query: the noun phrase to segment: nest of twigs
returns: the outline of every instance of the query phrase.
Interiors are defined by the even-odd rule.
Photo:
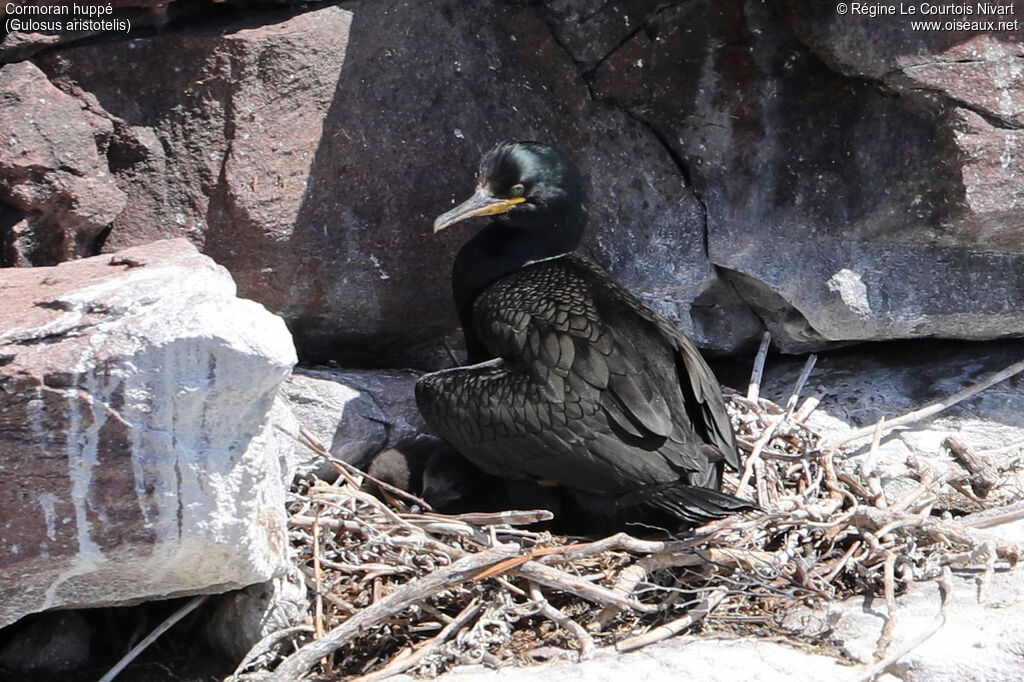
[[[601,646],[627,652],[693,627],[720,634],[771,634],[799,640],[802,635],[784,624],[793,608],[866,593],[883,594],[893,615],[896,593],[906,582],[949,577],[950,567],[979,566],[990,574],[999,564],[1015,565],[1022,548],[985,535],[986,518],[936,516],[935,503],[952,488],[980,499],[992,488],[993,464],[958,443],[959,459],[971,476],[960,480],[921,461],[909,462],[920,484],[900,499],[887,501],[871,462],[884,424],[879,424],[867,455],[849,459],[842,445],[864,433],[829,439],[805,424],[818,401],[799,397],[813,364],[813,356],[784,407],[757,396],[764,353],[759,354],[749,392],[727,396],[739,442],[747,457],[744,472],[727,479],[723,489],[756,501],[766,512],[730,517],[671,540],[644,540],[622,534],[591,542],[522,529],[544,516],[535,512],[445,515],[428,512],[424,502],[393,488],[380,498],[363,489],[365,475],[338,461],[339,478],[334,484],[309,477],[293,491],[289,505],[291,541],[312,597],[311,624],[272,635],[255,647],[235,676],[241,679],[355,679],[366,682],[405,672],[430,677],[462,663],[523,664],[556,658],[587,659]],[[1023,362],[955,397],[890,424],[930,415],[1024,368]],[[880,671],[886,663],[888,641],[884,632],[879,644]],[[306,433],[306,444],[327,455]]]

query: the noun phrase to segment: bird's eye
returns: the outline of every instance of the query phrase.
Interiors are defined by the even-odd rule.
[[[525,192],[525,186],[521,183],[517,183],[510,188],[509,192],[512,197],[519,197],[523,196]]]

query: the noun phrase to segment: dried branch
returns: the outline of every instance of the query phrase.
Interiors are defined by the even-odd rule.
[[[690,627],[695,623],[707,616],[725,597],[728,592],[724,589],[715,589],[702,599],[682,617],[653,629],[646,633],[620,641],[615,646],[616,650],[620,652],[632,651],[668,638]]]
[[[746,396],[749,401],[756,403],[759,397],[760,384],[762,379],[764,367],[771,340],[771,334],[767,331],[763,333],[759,347],[753,364],[752,373]]]
[[[399,612],[417,602],[428,598],[447,588],[464,582],[485,567],[507,558],[519,549],[509,545],[502,545],[476,554],[468,555],[448,566],[404,585],[391,594],[356,614],[321,638],[307,644],[286,658],[274,671],[269,680],[273,682],[291,682],[301,677],[320,659],[341,647],[363,630]]]
[[[189,613],[196,609],[208,599],[209,595],[201,595],[192,599],[159,624],[155,629],[134,647],[123,657],[104,675],[100,678],[99,682],[110,682],[119,674],[143,651],[176,623]]]
[[[949,435],[943,442],[943,446],[947,448],[954,457],[970,474],[970,484],[973,491],[979,498],[985,498],[988,494],[999,482],[999,473],[991,457],[979,454],[959,438]]]
[[[951,570],[947,567],[943,569],[940,587],[942,598],[940,609],[933,622],[918,635],[907,642],[892,654],[876,664],[867,667],[862,678],[862,682],[869,682],[884,672],[908,653],[925,642],[932,636],[946,623],[949,606],[952,600],[953,590]]]
[[[889,431],[897,427],[914,423],[935,415],[957,404],[974,396],[992,386],[1016,375],[1024,370],[1024,360],[1012,364],[1004,369],[989,376],[984,379],[944,400],[936,402],[887,421],[885,425],[885,431]],[[822,448],[833,448],[843,444],[863,438],[872,434],[876,428],[872,426],[861,428],[828,440]]]

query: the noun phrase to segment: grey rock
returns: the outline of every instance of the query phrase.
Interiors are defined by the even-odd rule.
[[[592,226],[584,251],[702,342],[721,350],[734,349],[762,327],[729,286],[722,286],[704,251],[704,213],[668,152],[645,126],[623,113],[593,101],[574,64],[535,9],[502,2],[467,3],[450,0],[426,5],[405,0],[361,1],[327,7],[256,27],[244,22],[214,30],[195,28],[109,44],[73,46],[38,56],[37,61],[59,87],[94,99],[115,125],[110,145],[116,176],[129,196],[129,206],[115,221],[106,248],[121,248],[160,233],[187,236],[232,272],[242,292],[286,318],[305,359],[333,358],[346,365],[441,365],[450,362],[440,345],[457,327],[449,290],[450,263],[467,230],[436,238],[429,233],[432,218],[472,191],[474,170],[482,152],[504,138],[539,138],[556,142],[574,157],[590,176]],[[176,54],[174,70],[160,55]],[[396,25],[417,27],[414,31],[394,31]],[[728,320],[713,305],[728,307]]]
[[[419,373],[399,370],[343,370],[298,368],[282,387],[281,396],[294,416],[296,424],[305,427],[336,457],[359,467],[367,468],[372,457],[381,451],[417,437],[426,428],[415,403],[414,388]],[[308,449],[300,448],[295,452],[297,473],[315,471],[322,477],[332,479],[337,475],[333,468]]]
[[[298,568],[291,566],[288,570],[269,581],[217,596],[209,622],[205,626],[205,634],[213,646],[236,661],[240,661],[258,641],[274,632],[300,624],[308,618],[309,607],[305,582]],[[258,658],[253,663],[260,663]]]
[[[651,0],[504,2],[358,0],[337,6],[238,13],[215,24],[194,19],[119,41],[79,43],[40,53],[33,59],[91,126],[91,143],[127,202],[117,209],[114,192],[36,194],[31,210],[7,198],[0,222],[10,260],[29,246],[13,246],[31,211],[53,216],[67,196],[103,203],[89,210],[84,249],[98,247],[97,226],[112,225],[104,248],[114,250],[163,236],[186,236],[233,273],[242,293],[287,318],[305,360],[335,359],[348,366],[441,366],[450,362],[443,345],[459,345],[448,288],[449,263],[471,226],[436,238],[429,234],[430,219],[469,192],[478,156],[500,138],[541,138],[565,148],[590,176],[591,230],[582,250],[709,349],[723,354],[743,350],[767,326],[781,350],[793,352],[862,340],[928,337],[983,339],[1024,334],[1024,257],[1020,128],[1024,109],[1020,36],[1003,32],[914,32],[903,19],[845,17],[808,0],[655,2]],[[149,0],[125,1],[124,10],[159,11]],[[162,56],[177,55],[172,69]]]
[[[0,311],[0,493],[0,627],[26,614],[51,608],[116,605],[185,594],[230,589],[266,580],[285,563],[287,547],[280,457],[267,419],[275,394],[296,360],[285,323],[254,302],[238,299],[230,275],[184,240],[170,240],[48,268],[9,268],[0,271],[5,304]]]
[[[1020,206],[1024,180],[1014,159],[1019,157],[1020,41],[998,36],[964,36],[940,33],[925,41],[903,19],[852,20],[817,2],[680,2],[657,8],[596,68],[593,77],[595,95],[649,123],[682,159],[707,210],[709,257],[770,328],[780,350],[796,352],[853,340],[929,337],[983,339],[1024,334],[1024,245]],[[880,78],[895,63],[914,78],[894,97],[863,76]],[[864,67],[835,72],[817,56],[826,53]],[[795,35],[791,25],[807,27]]]

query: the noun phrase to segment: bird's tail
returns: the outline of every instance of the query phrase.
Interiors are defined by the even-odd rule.
[[[620,506],[641,506],[666,512],[689,524],[699,525],[740,512],[759,509],[755,504],[710,488],[681,484],[649,486],[623,497],[618,501]]]

